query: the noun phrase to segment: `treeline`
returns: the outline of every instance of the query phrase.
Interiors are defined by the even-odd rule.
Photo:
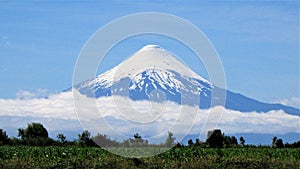
[[[267,145],[259,145],[257,146],[249,144],[246,144],[246,140],[241,136],[239,139],[239,144],[237,138],[234,136],[226,136],[224,132],[223,134],[220,129],[215,129],[217,130],[210,131],[208,132],[206,141],[202,142],[198,139],[196,139],[194,143],[192,139],[188,140],[188,146],[192,147],[197,146],[195,147],[212,148],[231,148],[242,147],[246,148],[263,147],[283,148],[299,148],[300,146],[300,141],[295,142],[290,144],[291,143],[287,143],[283,144],[283,140],[279,138],[279,140],[275,135],[272,139],[272,143],[271,146]]]
[[[18,128],[18,136],[10,138],[4,130],[0,128],[0,145],[12,145],[16,146],[18,145],[41,146],[79,146],[98,147],[98,146],[105,147],[115,147],[119,146],[128,147],[143,147],[147,146],[151,147],[151,146],[155,147],[159,146],[164,147],[171,147],[175,145],[174,140],[175,142],[175,137],[173,137],[173,133],[169,132],[167,139],[166,137],[166,142],[158,145],[154,144],[149,144],[148,140],[144,139],[137,133],[132,136],[134,137],[120,142],[113,140],[107,135],[99,133],[93,137],[89,131],[84,131],[80,134],[78,134],[78,139],[71,141],[67,140],[66,136],[62,133],[57,134],[57,139],[55,140],[49,137],[47,129],[40,123],[32,123],[28,124],[26,128]]]
[[[121,142],[112,139],[107,135],[99,133],[93,137],[87,130],[78,135],[78,139],[71,141],[67,140],[65,135],[61,133],[57,134],[57,139],[55,140],[49,137],[47,129],[40,123],[31,123],[25,128],[18,128],[18,138],[14,137],[10,138],[4,130],[0,129],[0,145],[13,145],[46,146],[81,146],[98,147],[96,146],[105,147],[160,147],[184,147],[186,146],[191,147],[214,148],[221,148],[250,147],[258,147],[254,145],[249,145],[245,144],[246,140],[241,136],[238,141],[235,136],[227,136],[218,129],[208,132],[206,141],[204,142],[199,139],[193,140],[189,138],[187,146],[180,143],[175,143],[176,139],[172,132],[168,132],[168,135],[164,143],[158,144],[150,144],[148,140],[144,139],[137,133],[133,135],[133,138],[130,138]],[[286,143],[284,144],[282,139],[273,136],[271,146],[257,146],[259,147],[288,148],[300,148],[300,141],[292,143]]]

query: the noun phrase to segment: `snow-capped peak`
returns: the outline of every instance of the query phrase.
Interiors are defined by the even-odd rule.
[[[157,45],[151,44],[143,47],[127,59],[112,69],[100,75],[96,78],[92,80],[85,83],[84,86],[96,86],[109,87],[118,82],[122,79],[127,78],[131,79],[131,81],[136,83],[136,78],[143,72],[150,72],[155,71],[159,74],[160,78],[171,78],[166,76],[174,73],[171,72],[177,72],[180,76],[192,79],[197,79],[201,81],[209,86],[213,86],[211,83],[194,72],[186,66],[174,56],[170,52]],[[165,82],[169,79],[162,79],[164,80],[158,80],[161,82]],[[184,85],[176,84],[177,88]],[[156,74],[151,73],[151,76]],[[163,86],[165,85],[161,84]]]
[[[117,66],[111,71],[115,73],[114,76],[114,80],[118,80],[123,77],[131,77],[145,70],[150,69],[173,70],[174,70],[181,74],[185,76],[196,78],[201,80],[207,83],[209,83],[207,80],[198,75],[186,66],[174,56],[169,52],[158,45],[151,44],[145,46],[138,51],[126,60]]]
[[[163,48],[162,48],[158,45],[152,44],[148,44],[150,45],[147,45],[140,49],[141,50],[145,50],[158,49],[163,50]]]

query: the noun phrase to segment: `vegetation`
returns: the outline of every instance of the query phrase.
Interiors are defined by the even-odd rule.
[[[296,168],[300,168],[300,141],[289,144],[290,143],[283,144],[283,140],[277,137],[273,137],[271,146],[259,146],[247,145],[243,137],[239,138],[239,145],[237,139],[233,136],[227,136],[218,129],[208,132],[206,141],[202,142],[198,139],[194,141],[190,139],[187,146],[179,143],[175,143],[176,138],[170,131],[164,143],[158,145],[148,143],[141,135],[137,133],[131,138],[122,142],[111,140],[109,136],[99,133],[93,137],[89,131],[84,131],[78,135],[78,139],[73,141],[68,141],[65,135],[61,133],[57,134],[57,141],[48,137],[48,132],[41,123],[31,123],[25,128],[18,129],[19,138],[9,138],[4,130],[0,129],[0,168],[200,168]],[[140,157],[148,153],[157,155],[144,158],[126,158],[130,153],[132,157]],[[98,145],[106,148],[101,149]],[[114,155],[117,154],[125,156]]]
[[[240,140],[240,143],[243,147],[245,145],[245,141],[243,137],[241,136],[239,140]]]
[[[6,132],[1,129],[0,130],[0,145],[4,145],[9,143],[9,139],[6,133]]]
[[[173,148],[161,154],[146,158],[127,158],[115,155],[98,147],[82,147],[68,146],[64,147],[60,146],[49,146],[45,147],[29,146],[0,146],[0,168],[199,168],[201,165],[201,168],[281,168],[299,168],[300,162],[300,149],[282,148],[283,149],[263,148],[226,148],[222,149],[212,148],[188,147]],[[141,151],[146,148],[133,148]]]
[[[174,145],[176,138],[174,137],[172,132],[168,132],[168,136],[165,142],[165,146],[169,148],[174,146]]]
[[[212,130],[214,131],[210,131],[209,130],[208,135],[206,142],[209,146],[209,147],[216,148],[221,148],[223,147],[223,143],[225,140],[225,139],[222,134],[221,131],[222,130]]]
[[[277,137],[273,137],[272,140],[272,147],[283,148],[284,146],[282,139],[277,139]]]
[[[175,143],[176,138],[172,132],[168,132],[168,135],[164,143],[158,144],[150,144],[147,140],[143,139],[139,133],[135,133],[132,138],[119,142],[115,140],[111,140],[109,136],[99,133],[93,137],[87,130],[78,135],[78,139],[73,141],[67,140],[66,136],[61,133],[57,134],[57,140],[52,140],[54,139],[48,137],[48,132],[46,128],[40,123],[31,123],[25,128],[18,128],[18,138],[9,138],[4,130],[0,128],[0,145],[13,145],[46,146],[67,146],[90,147],[153,147],[163,147],[167,148],[176,147],[184,147],[185,145],[179,143]],[[220,148],[255,147],[257,146],[252,145],[245,145],[246,140],[242,137],[239,138],[240,145],[234,136],[228,136],[219,129],[208,132],[206,141],[204,143],[198,139],[195,140],[195,143],[192,139],[188,140],[188,144],[187,147],[215,148]],[[284,144],[282,139],[273,136],[271,147],[274,148],[300,148],[300,141],[292,143],[286,143]]]

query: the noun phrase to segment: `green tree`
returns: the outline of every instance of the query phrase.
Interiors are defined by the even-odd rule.
[[[173,137],[173,133],[172,132],[168,132],[168,136],[165,142],[165,146],[169,148],[173,146],[174,146],[174,142],[176,139],[177,138]]]
[[[198,137],[195,141],[195,146],[200,146],[201,141],[200,140]]]
[[[207,137],[206,143],[210,146],[208,147],[217,148],[222,148],[223,146],[223,136],[220,129],[216,129],[212,131],[210,131],[208,132]]]
[[[21,137],[22,141],[24,139],[25,135],[25,130],[22,128],[18,128],[18,137]]]
[[[293,143],[290,145],[294,148],[300,148],[300,141],[298,141]]]
[[[223,135],[223,146],[226,147],[233,147],[237,145],[238,143],[237,144],[237,139],[233,136],[227,136],[223,133],[222,137]]]
[[[191,139],[189,139],[188,142],[188,146],[190,147],[194,146],[193,140]]]
[[[45,127],[40,123],[30,123],[32,124],[28,124],[27,128],[24,131],[24,137],[48,137],[48,133]]]
[[[36,145],[43,146],[48,145],[52,143],[52,138],[51,140],[48,136],[48,133],[45,127],[40,123],[31,123],[30,125],[29,123],[25,129],[19,128],[18,131],[18,136],[22,138],[23,143],[30,145]]]
[[[95,145],[92,139],[91,138],[91,133],[87,130],[86,130],[81,133],[83,134],[78,134],[79,140],[79,144],[82,146],[93,146]]]
[[[242,136],[238,139],[240,140],[240,143],[243,147],[245,144],[245,140]]]
[[[277,139],[275,144],[277,148],[283,148],[284,147],[283,140],[281,139]]]
[[[281,148],[285,147],[284,146],[283,141],[282,139],[278,139],[275,135],[272,139],[272,147]]]
[[[9,143],[9,139],[6,133],[6,131],[3,131],[1,128],[0,131],[0,145],[4,145]]]

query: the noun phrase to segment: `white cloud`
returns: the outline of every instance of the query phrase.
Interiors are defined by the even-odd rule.
[[[160,139],[166,135],[167,131],[171,131],[176,134],[178,141],[186,134],[201,134],[202,138],[206,136],[206,132],[215,128],[221,128],[224,132],[229,134],[240,133],[261,133],[282,134],[292,132],[300,132],[300,116],[295,116],[287,114],[281,110],[264,113],[252,112],[242,112],[226,109],[223,107],[216,107],[206,110],[200,110],[196,107],[187,106],[183,106],[170,102],[156,103],[145,101],[133,101],[120,97],[104,97],[95,100],[74,92],[75,100],[71,91],[49,96],[48,98],[34,98],[25,100],[15,99],[0,99],[0,116],[8,118],[12,118],[5,121],[1,121],[0,128],[7,126],[16,128],[23,127],[17,125],[33,122],[31,120],[36,120],[47,124],[48,131],[66,130],[71,131],[73,126],[78,131],[78,123],[74,124],[78,118],[82,126],[90,131],[104,133],[120,139],[124,139],[132,136],[132,133],[141,133],[151,141]],[[18,122],[11,124],[14,117],[18,118]],[[21,118],[26,122],[19,122]]]
[[[49,98],[38,98],[16,99],[0,99],[0,115],[18,116],[41,117],[50,117],[64,119],[76,119],[76,115],[74,111],[73,104],[73,97],[71,92],[67,93],[63,93],[49,96]]]
[[[16,98],[19,99],[23,100],[35,98],[40,98],[47,97],[48,95],[48,90],[44,89],[37,89],[37,91],[36,92],[32,92],[25,90],[20,89],[16,94]]]
[[[29,99],[34,98],[35,94],[25,90],[19,90],[16,94],[16,98],[19,99],[23,99],[21,100],[25,99]]]
[[[298,97],[292,97],[294,98],[279,100],[281,101],[275,101],[278,102],[281,104],[288,106],[294,107],[300,109],[300,98]]]

